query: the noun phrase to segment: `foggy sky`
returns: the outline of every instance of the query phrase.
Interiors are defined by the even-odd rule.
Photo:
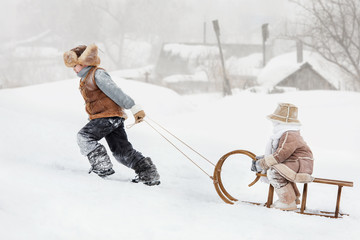
[[[167,10],[176,11],[180,14],[178,19],[179,25],[174,31],[179,39],[179,41],[202,41],[203,21],[207,22],[208,26],[208,35],[209,41],[214,40],[211,23],[212,20],[219,19],[223,38],[229,41],[253,41],[245,38],[250,33],[258,30],[262,23],[267,22],[271,24],[275,24],[289,15],[289,6],[286,0],[195,0],[178,1],[186,4],[187,8],[172,9],[169,6]],[[45,1],[35,0],[3,0],[0,10],[0,24],[2,31],[0,38],[0,43],[25,39],[38,34],[47,29],[41,29],[39,23],[49,23],[60,20],[65,17],[71,5],[70,1],[58,0],[49,0],[46,2],[52,2],[56,8],[53,14],[49,15],[43,13],[50,10],[46,7],[40,4]],[[83,0],[73,0],[72,2],[80,1],[82,6],[94,3],[99,4],[103,4],[109,1]],[[85,27],[93,27],[86,24],[85,19],[74,19],[74,24],[81,24]],[[164,41],[173,41],[171,32],[164,35]],[[162,19],[162,21],[156,21],[161,29],[161,24],[166,24],[167,19]],[[82,12],[81,6],[77,11]],[[29,7],[28,11],[22,8]],[[156,4],[157,0],[151,0]],[[129,28],[137,26],[126,26]],[[163,7],[159,4],[159,8]],[[29,15],[25,15],[27,11]]]

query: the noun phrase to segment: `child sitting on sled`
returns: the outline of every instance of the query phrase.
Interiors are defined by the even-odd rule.
[[[284,103],[280,103],[274,113],[268,116],[268,119],[272,121],[273,125],[273,134],[270,138],[265,151],[265,155],[257,158],[253,163],[251,170],[257,172],[266,172],[269,183],[273,186],[275,191],[278,196],[278,200],[271,207],[283,210],[297,210],[297,204],[300,204],[300,193],[296,186],[296,182],[303,183],[311,182],[314,178],[311,176],[313,169],[313,157],[312,152],[309,147],[300,135],[300,129],[301,125],[298,119],[298,108],[292,104]]]

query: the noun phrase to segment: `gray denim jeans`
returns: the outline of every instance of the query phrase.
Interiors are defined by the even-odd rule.
[[[122,164],[130,168],[133,168],[137,162],[144,158],[142,154],[134,149],[131,144],[128,140],[127,135],[124,128],[123,118],[117,117],[111,117],[109,118],[103,118],[93,119],[88,123],[78,132],[77,137],[77,141],[81,151],[82,155],[87,156],[93,151],[101,145],[99,142],[104,136],[112,153],[115,159]]]

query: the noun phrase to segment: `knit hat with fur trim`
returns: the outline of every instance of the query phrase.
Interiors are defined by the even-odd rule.
[[[301,124],[299,120],[298,119],[298,109],[295,105],[288,103],[279,103],[278,107],[276,109],[273,114],[268,115],[267,118],[273,121],[288,124],[296,124],[300,125]]]
[[[81,45],[68,51],[63,54],[64,62],[67,67],[73,67],[78,64],[89,66],[98,66],[100,63],[100,59],[98,56],[98,47],[94,44],[90,44],[89,46]]]

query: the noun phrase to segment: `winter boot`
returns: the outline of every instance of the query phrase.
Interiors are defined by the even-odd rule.
[[[295,203],[296,197],[295,192],[292,186],[290,183],[285,186],[277,189],[278,188],[274,188],[276,193],[277,193],[279,199],[273,204],[270,206],[277,209],[288,211],[295,210],[297,209],[296,201]]]
[[[297,209],[297,206],[295,201],[289,204],[284,203],[279,201],[278,199],[276,202],[275,200],[275,203],[270,206],[273,208],[274,208],[286,211],[292,211]]]
[[[158,174],[156,166],[153,164],[152,160],[148,157],[146,157],[139,161],[134,167],[135,173],[138,175],[132,181],[136,183],[141,182],[145,184],[150,186],[155,185],[159,185],[160,183],[160,175]]]
[[[100,146],[95,149],[95,150],[88,154],[88,158],[91,165],[91,167],[89,171],[89,175],[92,171],[101,177],[105,177],[114,174],[115,172],[112,168],[112,164],[104,146],[100,145]]]

